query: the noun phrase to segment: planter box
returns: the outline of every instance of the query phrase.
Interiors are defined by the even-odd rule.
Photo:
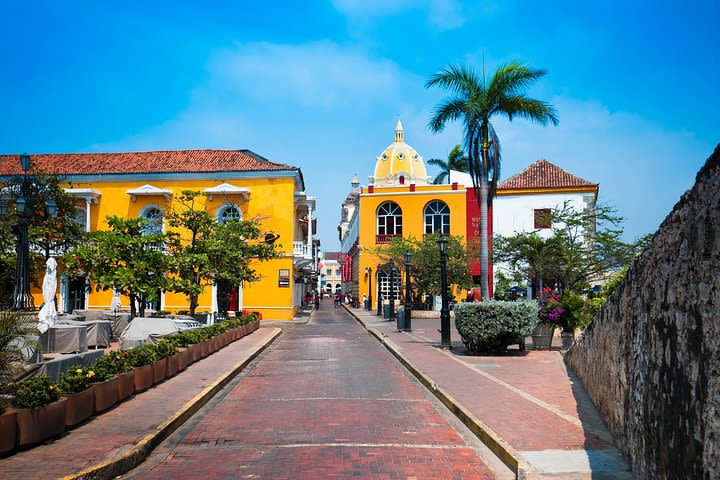
[[[188,346],[188,347],[192,353],[192,361],[194,362],[198,361],[201,357],[201,349],[200,344],[192,344]]]
[[[60,400],[45,406],[31,409],[20,409],[16,410],[18,430],[17,445],[22,447],[29,446],[59,435],[64,432],[67,403],[66,398],[61,398]]]
[[[109,380],[104,382],[94,384],[94,399],[95,403],[94,410],[97,413],[106,410],[116,404],[118,400],[118,377],[116,376]]]
[[[201,342],[197,345],[200,347],[200,357],[203,358],[207,357],[209,353],[209,342],[206,340]]]
[[[146,365],[139,367],[134,367],[134,382],[135,392],[141,392],[152,386],[153,382],[153,365]]]
[[[167,358],[164,358],[157,361],[152,365],[153,375],[153,384],[156,384],[162,381],[166,378],[167,364]]]
[[[178,366],[179,371],[181,371],[188,367],[193,361],[193,355],[192,351],[188,348],[180,348],[178,354],[179,359]]]
[[[533,349],[540,350],[545,350],[550,349],[552,345],[552,341],[555,329],[555,325],[547,325],[541,323],[536,326],[532,333]]]
[[[13,410],[13,411],[8,410],[4,414],[0,415],[0,455],[7,453],[13,450],[15,446],[17,434],[17,411]]]
[[[92,415],[94,411],[94,386],[90,386],[89,388],[81,392],[70,394],[62,394],[67,400],[67,404],[65,420],[65,424],[67,428],[73,427],[84,421]]]
[[[122,373],[117,376],[118,380],[117,395],[118,393],[118,402],[122,401],[134,393],[135,389],[134,378],[134,370],[124,373]]]
[[[211,337],[211,338],[207,340],[208,348],[208,353],[209,355],[213,353],[217,350],[217,344],[216,337]]]
[[[166,378],[171,377],[178,373],[179,369],[179,354],[175,354],[168,357],[167,356]]]

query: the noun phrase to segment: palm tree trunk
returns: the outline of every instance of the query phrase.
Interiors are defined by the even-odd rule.
[[[483,300],[489,299],[489,278],[488,280],[489,264],[488,233],[488,188],[487,179],[483,173],[480,179],[480,230],[479,234],[480,240],[480,255],[481,295]]]

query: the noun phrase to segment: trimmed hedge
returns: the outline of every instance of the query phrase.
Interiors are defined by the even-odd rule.
[[[481,302],[461,303],[455,305],[455,325],[467,349],[473,353],[503,353],[509,345],[518,343],[531,333],[538,322],[538,305],[536,301],[506,301],[486,300]]]

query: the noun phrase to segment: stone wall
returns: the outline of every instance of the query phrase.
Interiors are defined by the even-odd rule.
[[[680,200],[659,228],[648,247],[630,268],[626,278],[607,302],[579,341],[567,354],[566,361],[582,381],[631,464],[634,477],[645,479],[720,479],[720,144],[715,151],[697,175],[696,183]]]

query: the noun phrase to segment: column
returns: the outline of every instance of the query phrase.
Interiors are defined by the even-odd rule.
[[[90,213],[91,199],[89,196],[85,198],[86,202],[86,232],[90,232],[90,217],[91,219]]]
[[[309,201],[307,204],[308,210],[308,223],[307,244],[307,249],[308,255],[312,256],[312,205]]]

